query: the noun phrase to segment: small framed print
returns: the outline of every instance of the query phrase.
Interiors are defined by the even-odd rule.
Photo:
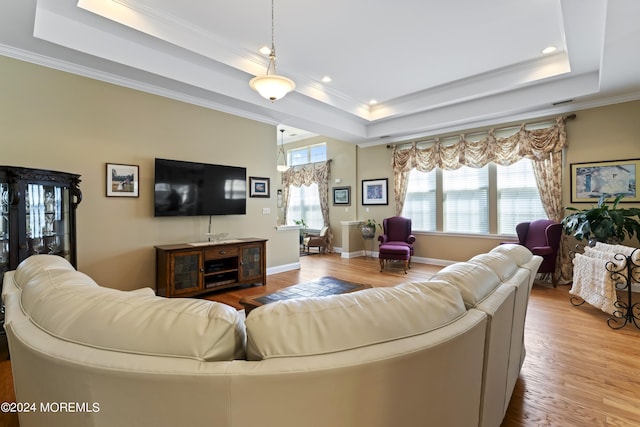
[[[134,165],[107,163],[106,166],[106,197],[139,197],[139,165]]]
[[[385,179],[362,180],[362,205],[388,205],[388,178],[383,178]]]
[[[337,205],[350,206],[350,185],[345,187],[333,187],[333,204]]]
[[[256,177],[249,177],[250,183],[250,197],[263,197],[267,198],[270,197],[270,178]]]

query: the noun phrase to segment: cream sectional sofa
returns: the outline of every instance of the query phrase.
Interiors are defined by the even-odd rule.
[[[2,296],[6,309],[5,327],[9,342],[21,426],[301,426],[499,426],[524,357],[523,332],[528,294],[540,259],[518,245],[506,245],[468,262],[448,266],[432,280],[327,297],[284,301],[257,308],[247,317],[226,305],[197,299],[167,299],[155,296],[151,288],[128,292],[101,287],[59,257],[41,254],[27,259],[14,271],[5,273]]]

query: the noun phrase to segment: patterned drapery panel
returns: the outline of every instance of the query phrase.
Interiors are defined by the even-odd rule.
[[[543,205],[549,218],[558,222],[562,220],[564,212],[561,190],[562,174],[562,153],[567,144],[565,124],[568,116],[557,117],[554,125],[543,129],[527,130],[526,124],[522,124],[517,132],[510,136],[502,138],[496,137],[494,129],[489,130],[487,136],[477,141],[469,141],[463,133],[456,144],[443,145],[439,138],[434,138],[433,143],[426,147],[418,147],[418,143],[414,142],[407,148],[394,147],[392,157],[395,187],[395,211],[399,216],[404,206],[409,172],[414,168],[420,171],[428,172],[435,168],[454,170],[464,166],[479,168],[491,162],[505,166],[508,166],[526,157],[532,160],[537,184]],[[571,274],[569,254],[562,250],[557,274],[562,273],[562,280],[570,280]],[[565,248],[565,242],[560,246]]]
[[[331,159],[326,161],[318,162],[295,166],[282,173],[283,193],[284,221],[285,225],[287,220],[286,216],[289,204],[289,188],[291,185],[298,186],[308,186],[314,183],[318,186],[320,205],[324,223],[325,225],[330,227],[329,214],[329,188],[330,166]],[[333,248],[332,244],[333,240],[331,229],[329,227],[328,238],[329,244],[327,249],[330,253]]]

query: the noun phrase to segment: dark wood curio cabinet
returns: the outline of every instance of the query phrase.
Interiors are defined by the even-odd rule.
[[[19,263],[31,255],[42,253],[55,254],[66,258],[75,268],[77,264],[76,241],[76,209],[82,198],[79,187],[80,179],[79,175],[62,172],[16,167],[0,166],[0,209],[2,217],[0,221],[0,267],[3,271],[15,269]]]
[[[0,166],[0,289],[5,271],[15,269],[21,261],[34,254],[54,254],[66,258],[75,267],[77,263],[76,236],[76,208],[83,198],[79,186],[81,176],[63,172],[8,166]]]

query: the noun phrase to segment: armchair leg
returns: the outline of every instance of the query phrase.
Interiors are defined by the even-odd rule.
[[[407,269],[409,265],[409,260],[405,260],[404,263],[404,273],[407,274]]]
[[[380,272],[382,272],[384,268],[384,266],[385,260],[381,259],[379,260],[380,264]]]

